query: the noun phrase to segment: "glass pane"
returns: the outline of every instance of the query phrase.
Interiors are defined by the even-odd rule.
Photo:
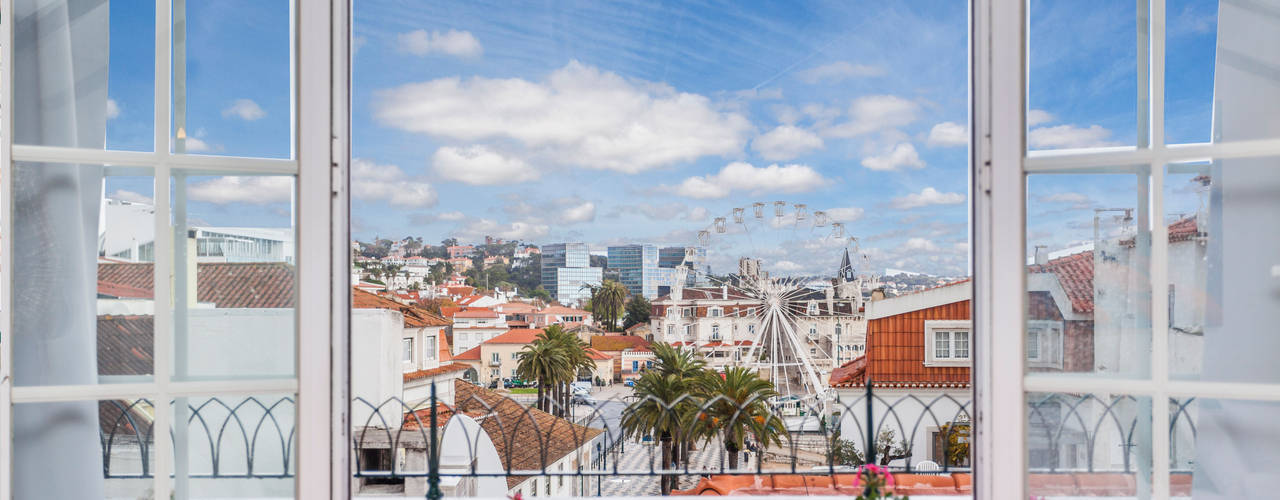
[[[1172,495],[1195,498],[1268,498],[1274,496],[1275,488],[1275,471],[1269,458],[1271,445],[1280,439],[1274,424],[1280,416],[1280,403],[1203,398],[1170,399],[1170,490]]]
[[[297,447],[295,420],[296,394],[264,394],[248,396],[186,397],[173,400],[174,421],[188,424],[175,426],[172,433],[175,450],[185,450],[174,455],[174,488],[177,498],[208,499],[247,498],[294,498]]]
[[[1028,372],[1083,372],[1125,377],[1146,377],[1150,372],[1149,269],[1150,247],[1146,220],[1145,196],[1139,195],[1149,184],[1148,176],[1138,173],[1029,175],[1027,186],[1028,301],[1027,332],[1038,334],[1034,340],[1028,335]],[[1032,360],[1032,341],[1039,355]],[[1142,169],[1114,169],[1118,172]]]
[[[35,0],[16,0],[14,4],[14,118],[16,125],[12,139],[15,144],[141,151],[152,151],[154,142],[154,4],[146,2],[94,2],[72,3]]]
[[[1151,450],[1151,412],[1150,397],[1038,393],[1028,393],[1027,401],[1028,494],[1034,497],[1125,497],[1150,498]]]
[[[1085,9],[1077,2],[1066,0],[1030,0],[1028,4],[1029,30],[1027,145],[1029,150],[1063,149],[1134,145],[1137,139],[1136,128],[1138,109],[1137,15],[1135,2],[1091,2]]]
[[[293,156],[292,5],[290,1],[233,0],[212,2],[176,0],[173,5],[173,152],[184,153],[254,157],[289,158]]]
[[[1280,273],[1280,235],[1270,229],[1280,217],[1280,158],[1221,159],[1211,165],[1172,166],[1167,169],[1165,222],[1169,233],[1169,368],[1173,377],[1235,382],[1280,383],[1280,371],[1267,353],[1280,351],[1280,339],[1270,334],[1280,317],[1280,294],[1276,294],[1276,281]]]
[[[1214,0],[1166,0],[1165,79],[1165,142],[1166,144],[1211,142],[1216,50],[1218,30],[1218,2]]]
[[[14,451],[13,470],[14,499],[76,498],[152,498],[155,456],[153,424],[154,409],[150,400],[141,397],[121,400],[86,401],[54,403],[15,404],[13,408],[14,423],[13,436]]]
[[[14,281],[16,293],[13,337],[14,355],[13,377],[16,385],[86,384],[145,381],[152,374],[153,314],[154,302],[150,264],[143,261],[154,237],[154,206],[150,202],[153,180],[150,169],[52,164],[15,163],[14,171]]]
[[[293,176],[178,176],[174,177],[175,236],[174,280],[175,302],[175,379],[291,377],[295,372],[295,235],[291,200],[295,189]]]

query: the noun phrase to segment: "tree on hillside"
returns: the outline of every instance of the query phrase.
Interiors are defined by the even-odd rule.
[[[635,295],[626,303],[623,329],[628,329],[637,324],[649,323],[652,309],[652,305],[647,299],[640,295]]]
[[[457,246],[459,241],[455,238],[447,238],[441,241],[442,246],[446,247],[453,246]]]

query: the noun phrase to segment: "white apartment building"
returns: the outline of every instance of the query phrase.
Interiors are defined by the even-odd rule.
[[[453,334],[452,349],[454,355],[460,354],[477,346],[486,341],[506,332],[509,328],[504,316],[490,309],[467,309],[454,313],[452,327]]]

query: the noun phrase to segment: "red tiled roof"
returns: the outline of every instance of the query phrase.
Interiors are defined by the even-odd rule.
[[[534,341],[544,330],[538,329],[512,329],[504,333],[496,336],[484,342],[487,344],[528,344]]]
[[[582,447],[601,434],[605,430],[581,426],[533,408],[526,407],[502,395],[459,379],[455,381],[455,410],[468,413],[481,413],[477,419],[492,441],[506,471],[534,471],[546,468]],[[513,476],[507,478],[509,489],[525,481],[527,477]]]
[[[1094,266],[1093,251],[1090,250],[1050,260],[1046,264],[1029,266],[1029,272],[1036,273],[1050,272],[1057,276],[1065,292],[1072,303],[1072,308],[1075,312],[1084,313],[1092,313],[1094,309],[1093,296],[1094,291],[1093,282]]]
[[[154,373],[153,349],[154,335],[154,317],[149,315],[105,316],[97,316],[97,337],[98,341],[97,360],[99,375],[149,375]]]
[[[535,312],[532,314],[549,315],[579,315],[583,316],[590,315],[590,312],[583,310],[560,306],[550,306]]]
[[[468,308],[454,313],[454,318],[497,318],[498,314],[490,309],[484,308],[478,308],[474,309]]]
[[[435,368],[404,373],[403,376],[403,381],[408,382],[412,381],[460,371],[464,371],[471,368],[470,366],[462,363],[452,363],[447,365],[443,365]]]
[[[477,346],[452,357],[454,361],[480,361],[480,346]]]
[[[612,359],[612,356],[603,353],[595,349],[591,348],[584,349],[587,352],[588,356],[595,360],[607,360]]]
[[[637,336],[617,335],[598,335],[590,337],[590,343],[592,348],[602,351],[621,351],[630,348],[646,347],[650,343],[642,337]]]
[[[970,300],[961,300],[955,302],[909,311],[899,314],[869,320],[867,324],[867,347],[864,355],[834,370],[829,380],[830,385],[837,387],[855,387],[863,385],[868,378],[876,387],[917,387],[952,388],[969,387],[970,366],[925,366],[924,324],[925,320],[970,320]]]
[[[294,291],[295,271],[294,266],[284,263],[197,263],[197,301],[215,304],[218,308],[289,308],[295,305]],[[98,263],[98,281],[149,291],[153,290],[153,265],[149,263]]]
[[[153,298],[153,294],[151,290],[120,284],[102,281],[98,281],[97,288],[98,295],[102,297],[108,297],[130,299],[149,299]]]
[[[353,287],[352,309],[382,309],[400,311],[404,317],[404,326],[416,328],[438,326],[447,326],[451,324],[443,318],[419,307],[402,304],[393,300],[370,293]]]

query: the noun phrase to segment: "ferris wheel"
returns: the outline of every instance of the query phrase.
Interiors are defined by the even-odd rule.
[[[810,210],[806,204],[777,201],[733,208],[729,213],[712,218],[709,224],[697,233],[699,247],[720,247],[719,253],[733,252],[738,259],[737,273],[716,274],[688,257],[677,281],[691,282],[694,298],[699,290],[725,304],[723,316],[748,326],[735,329],[735,341],[744,347],[745,355],[735,358],[732,364],[749,367],[773,384],[780,395],[772,402],[781,413],[794,415],[815,411],[823,413],[834,395],[827,382],[832,369],[854,357],[844,351],[844,343],[852,339],[854,323],[862,319],[862,284],[869,279],[857,273],[852,261],[859,258],[864,265],[868,257],[859,253],[858,239],[847,234],[846,222],[834,219],[827,210]],[[798,244],[832,258],[819,271],[787,261],[788,267],[780,266],[787,254],[786,246]],[[687,333],[669,331],[664,341],[688,345]],[[769,263],[764,255],[779,257],[778,262]],[[736,240],[741,244],[727,245],[728,240]],[[774,264],[772,272],[765,269]]]

